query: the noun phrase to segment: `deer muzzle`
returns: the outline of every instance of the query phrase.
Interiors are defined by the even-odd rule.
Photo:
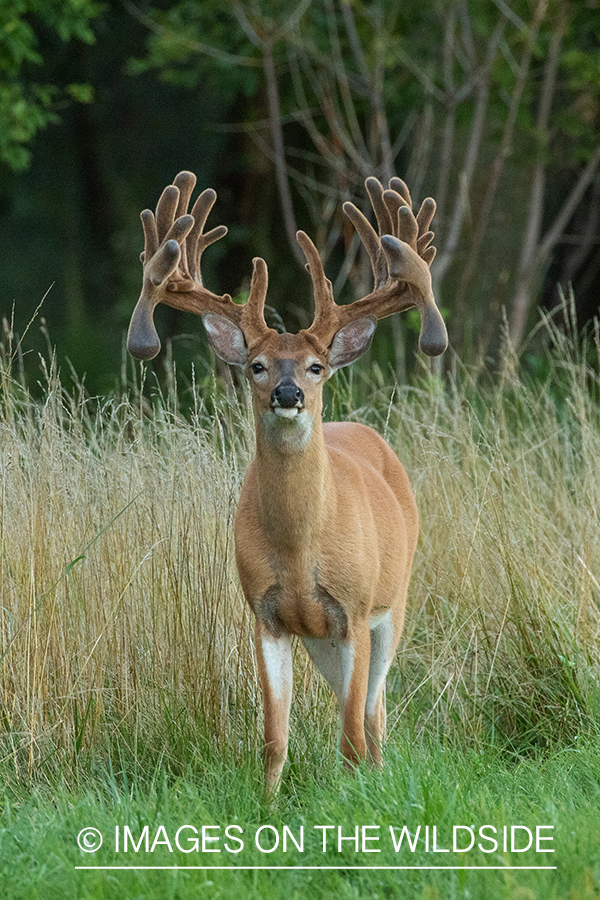
[[[270,405],[274,412],[278,415],[285,418],[291,418],[296,416],[304,407],[305,400],[304,393],[292,378],[287,378],[281,380],[272,391]]]

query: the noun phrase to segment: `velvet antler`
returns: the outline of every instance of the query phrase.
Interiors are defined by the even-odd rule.
[[[344,203],[344,210],[354,225],[371,259],[375,283],[373,292],[352,304],[338,307],[315,245],[304,232],[298,232],[297,239],[306,257],[314,288],[316,317],[308,331],[328,347],[336,332],[352,321],[370,316],[380,319],[414,306],[421,314],[420,346],[425,353],[434,356],[443,352],[448,344],[446,330],[433,296],[429,268],[436,250],[430,245],[434,235],[429,229],[435,210],[435,202],[427,197],[415,218],[408,188],[400,178],[391,178],[389,190],[384,190],[377,178],[368,178],[366,185],[377,220],[379,235],[353,203]],[[203,232],[217,194],[208,188],[196,199],[190,215],[187,210],[196,181],[194,173],[183,171],[162,193],[155,212],[144,210],[141,215],[146,246],[141,257],[143,265],[143,288],[130,323],[127,349],[139,359],[151,359],[160,351],[160,341],[153,322],[154,309],[160,303],[197,314],[217,313],[242,328],[249,349],[270,332],[263,317],[268,277],[264,260],[255,258],[250,294],[246,304],[234,304],[229,294],[217,295],[202,285],[201,260],[204,250],[227,233],[225,225]]]
[[[147,360],[157,356],[161,345],[153,320],[154,310],[161,303],[200,315],[210,312],[217,313],[242,327],[248,343],[255,343],[268,331],[263,312],[267,286],[267,268],[264,260],[258,258],[253,261],[254,267],[249,297],[246,304],[234,304],[229,294],[218,295],[203,286],[201,274],[201,260],[204,250],[227,233],[226,226],[219,226],[204,234],[205,223],[217,197],[213,189],[204,190],[195,202],[190,215],[187,210],[197,177],[191,172],[184,171],[179,173],[172,184],[165,188],[158,202],[155,213],[148,209],[141,213],[145,243],[141,258],[143,265],[143,282],[142,291],[130,322],[127,344],[129,352],[137,358]]]
[[[428,356],[440,355],[447,348],[447,334],[443,320],[434,300],[429,267],[435,255],[435,248],[430,245],[434,235],[429,229],[436,208],[434,199],[426,198],[415,218],[412,209],[412,202],[406,185],[400,178],[391,178],[389,190],[385,190],[375,177],[367,178],[366,185],[377,220],[379,235],[355,205],[348,202],[344,204],[344,211],[354,225],[370,257],[375,283],[373,292],[359,300],[341,307],[335,303],[331,283],[325,276],[319,254],[309,237],[303,232],[298,232],[297,239],[307,259],[307,265],[312,279],[315,299],[315,318],[309,330],[327,346],[336,332],[350,322],[369,316],[381,319],[414,306],[419,310],[421,318],[420,347]]]

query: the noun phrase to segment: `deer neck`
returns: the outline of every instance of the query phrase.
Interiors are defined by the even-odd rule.
[[[311,415],[306,410],[293,420],[279,419],[270,411],[256,414],[257,449],[256,462],[261,518],[272,547],[285,556],[309,560],[327,512],[332,480],[330,459],[325,446],[320,410]]]

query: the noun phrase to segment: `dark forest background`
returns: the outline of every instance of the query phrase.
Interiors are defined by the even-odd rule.
[[[350,300],[371,290],[370,269],[340,208],[346,198],[365,206],[364,178],[401,175],[408,183],[416,204],[429,194],[437,200],[434,284],[454,348],[466,363],[493,365],[503,342],[509,340],[533,369],[545,329],[530,330],[572,290],[580,330],[598,313],[600,278],[600,3],[596,0],[375,0],[244,0],[228,3],[206,0],[97,2],[93,0],[4,0],[0,6],[0,304],[6,340],[17,342],[44,296],[44,303],[23,344],[29,351],[22,364],[35,370],[38,350],[54,344],[64,374],[72,366],[93,393],[108,390],[119,376],[126,328],[141,286],[141,209],[154,206],[164,186],[184,167],[198,174],[198,188],[215,187],[219,198],[208,224],[227,224],[230,234],[206,253],[207,286],[237,295],[248,288],[252,256],[263,255],[269,266],[271,315],[294,331],[310,322],[310,282],[293,236],[298,227],[309,232],[321,251],[339,301]],[[372,354],[404,381],[415,370],[418,317],[411,313],[381,323]],[[156,317],[164,346],[184,369],[193,359],[211,365],[199,319],[162,307]]]

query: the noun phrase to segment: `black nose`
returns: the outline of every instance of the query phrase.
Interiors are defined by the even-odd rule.
[[[299,406],[304,407],[304,393],[292,379],[283,379],[273,390],[271,396],[271,405],[286,408],[293,408]]]

